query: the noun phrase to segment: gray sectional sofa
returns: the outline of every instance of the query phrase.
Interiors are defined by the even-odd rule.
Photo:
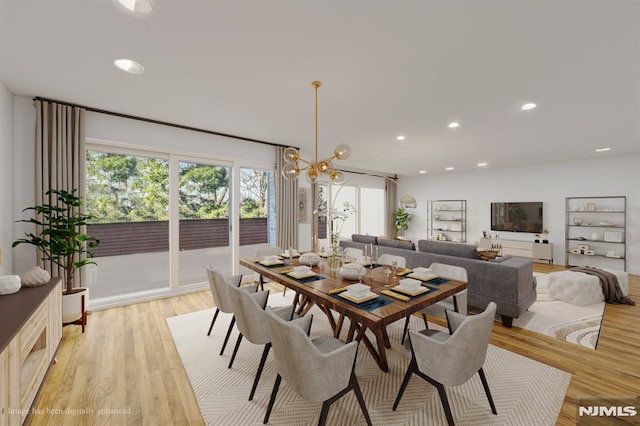
[[[468,274],[468,306],[484,309],[492,301],[497,304],[497,313],[501,314],[503,326],[511,327],[513,319],[519,317],[536,301],[536,283],[533,273],[532,261],[528,259],[506,256],[488,261],[477,259],[477,248],[473,245],[448,242],[419,240],[417,250],[412,242],[383,239],[375,237],[354,234],[351,241],[341,241],[340,246],[345,247],[351,247],[363,249],[365,245],[372,244],[377,245],[379,254],[386,253],[406,257],[408,269],[420,266],[427,267],[435,262],[464,267]]]

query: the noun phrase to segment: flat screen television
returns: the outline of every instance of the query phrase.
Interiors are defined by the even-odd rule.
[[[497,231],[541,233],[543,229],[543,202],[491,202],[491,230]]]

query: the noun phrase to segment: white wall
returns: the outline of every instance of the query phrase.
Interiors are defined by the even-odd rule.
[[[550,239],[554,247],[554,262],[564,265],[564,203],[567,196],[627,195],[627,265],[630,273],[640,274],[640,190],[636,187],[640,179],[640,154],[620,156],[607,155],[602,158],[548,163],[529,166],[406,178],[399,178],[398,195],[410,194],[417,198],[418,207],[413,213],[415,218],[406,236],[414,240],[427,238],[427,201],[435,199],[466,199],[468,203],[467,241],[472,242],[479,240],[482,231],[490,228],[490,201],[544,201],[544,226],[550,230]],[[13,273],[23,273],[35,263],[35,250],[25,245],[10,250],[11,241],[23,235],[23,227],[12,222],[22,217],[21,209],[34,203],[34,134],[35,110],[31,99],[12,95],[0,84],[0,168],[2,204],[0,204],[0,246],[3,250],[3,262],[0,271],[11,271],[11,255],[13,255]],[[94,113],[88,113],[87,118],[87,137],[193,154],[258,163],[270,163],[274,161],[273,147]],[[311,234],[310,225],[302,225],[300,229],[300,250],[309,249]],[[505,233],[502,238],[532,240],[532,234]]]
[[[441,199],[467,199],[467,242],[472,243],[479,240],[483,230],[490,231],[490,202],[495,201],[543,201],[543,225],[550,230],[549,240],[553,245],[554,263],[564,264],[565,197],[586,196],[627,196],[627,271],[636,274],[640,273],[640,190],[638,186],[640,179],[640,154],[625,155],[607,155],[599,158],[539,164],[528,166],[404,178],[398,180],[402,191],[412,195],[418,200],[418,207],[414,212],[414,220],[407,233],[408,237],[414,240],[427,239],[427,201]],[[533,234],[504,232],[499,234],[505,239],[533,241]]]
[[[13,181],[12,174],[13,170],[12,151],[12,95],[1,82],[0,85],[0,249],[2,252],[0,262],[0,275],[12,274],[12,257],[11,244],[13,240],[13,235],[12,231],[13,227],[13,201],[12,197]]]

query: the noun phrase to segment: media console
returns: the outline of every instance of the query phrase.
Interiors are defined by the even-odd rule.
[[[547,261],[549,264],[553,263],[552,243],[539,243],[515,240],[503,240],[501,242],[501,255],[507,255],[528,258],[536,260],[542,260]],[[481,238],[477,248],[482,249],[491,249],[491,238]]]

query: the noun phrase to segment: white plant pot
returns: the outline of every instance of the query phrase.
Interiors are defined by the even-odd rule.
[[[88,288],[79,288],[73,290],[82,290],[71,294],[63,294],[63,323],[70,323],[82,319],[83,314],[87,307],[89,294]],[[84,295],[84,312],[83,309],[83,304],[82,299]]]

